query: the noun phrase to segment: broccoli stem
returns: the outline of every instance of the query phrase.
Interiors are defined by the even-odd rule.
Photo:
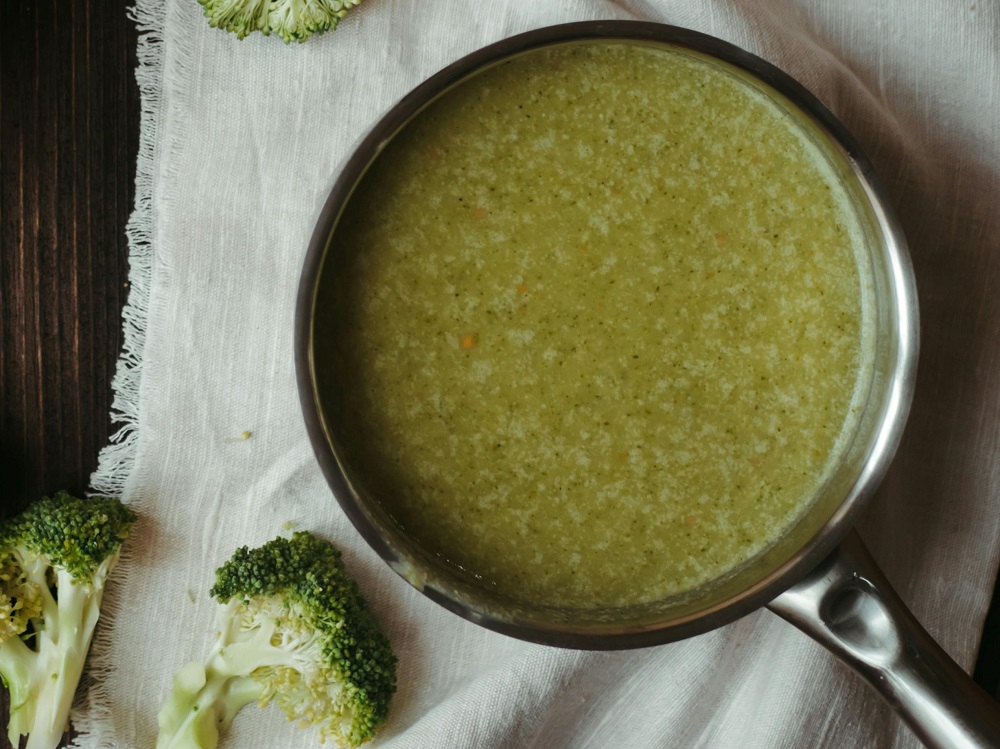
[[[0,660],[4,667],[0,675],[9,691],[10,713],[8,724],[8,738],[11,746],[18,746],[21,734],[27,732],[33,717],[33,712],[30,708],[31,683],[30,674],[35,655],[19,637],[12,637],[0,643]]]
[[[101,566],[93,582],[94,586],[77,584],[66,570],[58,570],[56,579],[58,599],[52,598],[47,585],[43,586],[43,612],[54,607],[55,611],[48,614],[44,620],[58,623],[53,627],[40,629],[34,633],[34,651],[21,643],[26,652],[19,654],[25,663],[26,678],[7,681],[24,686],[16,700],[12,692],[9,733],[12,743],[16,745],[20,734],[29,736],[25,749],[48,749],[59,744],[68,726],[69,714],[84,665],[98,617],[107,565]],[[10,644],[21,641],[14,637]]]
[[[169,699],[160,712],[158,718],[160,731],[156,745],[157,749],[216,749],[220,735],[227,730],[241,708],[260,699],[261,688],[251,677],[231,674],[228,670],[219,668],[223,663],[216,652],[207,667],[196,662],[187,664],[174,678],[174,688]]]
[[[58,613],[58,605],[51,592],[48,578],[49,564],[44,558],[26,558],[22,556],[19,559],[19,564],[24,571],[26,582],[35,586],[39,593],[41,608],[40,615],[36,618],[40,621],[54,621]]]
[[[35,587],[39,592],[40,614],[32,619],[35,629],[31,636],[30,646],[18,637],[9,638],[0,644],[0,650],[3,654],[3,662],[10,665],[2,676],[10,691],[10,713],[8,721],[8,739],[13,746],[18,746],[22,735],[29,735],[35,728],[39,703],[37,696],[43,687],[37,671],[43,658],[42,650],[45,634],[42,622],[57,620],[58,605],[50,590],[47,575],[49,565],[44,559],[26,558],[18,553],[17,560],[20,567],[24,572],[26,583]]]
[[[292,665],[297,656],[271,644],[274,628],[273,622],[267,622],[251,630],[242,630],[237,618],[221,617],[222,631],[204,666],[196,662],[189,663],[175,675],[173,691],[158,715],[160,729],[156,749],[216,749],[220,734],[226,732],[239,710],[253,702],[259,702],[262,695],[262,686],[250,676],[255,669]]]

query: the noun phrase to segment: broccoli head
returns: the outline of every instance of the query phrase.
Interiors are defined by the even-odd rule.
[[[199,0],[211,26],[235,33],[239,40],[257,30],[268,36],[272,31],[288,43],[292,41],[302,42],[313,34],[334,29],[350,8],[356,5],[360,0]]]
[[[24,512],[0,524],[0,676],[9,690],[11,707],[7,738],[16,747],[22,734],[28,736],[27,749],[55,749],[67,727],[68,716],[99,615],[106,577],[117,562],[122,544],[137,517],[116,499],[81,499],[62,492],[31,504]]]
[[[296,532],[290,539],[280,537],[256,549],[240,548],[218,571],[210,594],[219,601],[217,640],[204,663],[190,663],[174,675],[174,689],[160,712],[157,749],[212,749],[242,707],[254,701],[263,708],[274,700],[290,719],[302,725],[317,726],[322,739],[332,739],[339,747],[355,747],[370,739],[387,718],[389,703],[395,690],[395,657],[354,581],[346,574],[337,548],[307,532]]]

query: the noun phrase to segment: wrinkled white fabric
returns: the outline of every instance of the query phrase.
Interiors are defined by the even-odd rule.
[[[136,13],[149,35],[143,42],[143,145],[133,246],[133,302],[126,315],[130,345],[117,407],[127,418],[122,444],[105,455],[95,486],[118,486],[143,517],[112,586],[93,660],[100,674],[74,714],[80,747],[153,747],[157,714],[177,667],[206,653],[214,630],[214,605],[207,596],[214,570],[237,546],[268,541],[291,523],[335,541],[385,627],[399,657],[399,690],[376,745],[387,749],[645,747],[914,747],[915,738],[860,680],[805,636],[765,610],[692,640],[639,651],[615,653],[570,652],[529,644],[485,631],[445,611],[408,587],[367,547],[337,506],[313,458],[299,412],[292,351],[294,299],[305,248],[339,162],[367,127],[410,88],[449,62],[489,42],[542,25],[585,19],[643,19],[684,26],[728,40],[776,64],[813,91],[852,131],[872,160],[908,235],[919,285],[923,332],[919,379],[912,415],[896,462],[862,522],[862,532],[887,575],[933,636],[967,669],[973,664],[1000,554],[1000,209],[1000,5],[988,0],[845,0],[707,0],[474,2],[470,0],[365,0],[336,31],[295,46],[255,34],[243,40],[209,27],[195,0],[140,0]],[[222,747],[308,747],[317,743],[313,732],[296,730],[275,707],[243,710]]]

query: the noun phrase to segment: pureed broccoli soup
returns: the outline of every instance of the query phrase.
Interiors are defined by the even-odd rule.
[[[335,231],[330,250],[342,266],[317,303],[315,357],[324,409],[347,431],[342,457],[349,471],[421,545],[505,597],[569,607],[636,605],[689,590],[728,573],[770,545],[808,508],[830,472],[837,449],[851,430],[871,352],[863,321],[867,291],[862,224],[815,134],[762,89],[726,66],[681,49],[592,40],[534,51],[480,73],[438,99],[397,135],[361,181]]]

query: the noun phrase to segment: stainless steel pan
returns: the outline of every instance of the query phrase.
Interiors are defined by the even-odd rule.
[[[437,73],[406,96],[367,133],[345,163],[319,219],[303,268],[296,318],[296,358],[301,402],[315,453],[338,501],[366,540],[395,569],[430,598],[467,619],[507,635],[565,648],[616,649],[650,646],[701,634],[766,605],[831,650],[870,682],[929,747],[1000,747],[1000,708],[938,647],[901,603],[851,528],[884,475],[901,437],[914,388],[918,343],[918,313],[913,273],[902,232],[868,162],[849,133],[814,96],[774,66],[721,40],[680,28],[637,22],[586,22],[539,29],[480,49]],[[358,181],[392,136],[433,100],[478,71],[516,55],[545,46],[599,39],[678,47],[720,60],[790,103],[796,117],[813,130],[841,160],[845,185],[869,221],[873,294],[871,321],[877,347],[873,374],[856,436],[845,445],[833,477],[810,511],[775,545],[725,582],[687,596],[638,607],[580,612],[497,599],[446,567],[407,538],[343,466],[339,445],[350,438],[350,425],[333,423],[323,411],[313,359],[315,308],[318,288],[341,266],[332,238],[342,211]]]

